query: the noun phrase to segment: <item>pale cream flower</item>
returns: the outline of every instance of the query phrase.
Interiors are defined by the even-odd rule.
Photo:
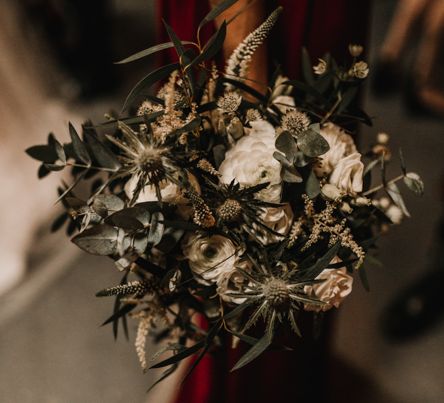
[[[334,307],[338,308],[344,299],[344,298],[348,296],[352,290],[353,278],[347,272],[346,268],[344,267],[337,269],[325,269],[315,278],[318,280],[324,280],[323,282],[307,286],[304,287],[304,291],[309,297],[316,298],[325,303],[320,306],[312,304],[305,304],[304,309],[308,311],[326,311]],[[333,264],[341,262],[340,258],[336,257],[330,262]]]
[[[318,61],[319,61],[317,65],[313,66],[313,70],[316,75],[323,75],[327,70],[327,62],[324,60],[319,58]]]
[[[395,224],[399,225],[402,221],[404,217],[404,215],[401,209],[397,206],[393,204],[388,207],[388,208],[385,212],[386,216],[391,220],[393,224]]]
[[[345,193],[353,195],[362,191],[363,183],[363,176],[364,166],[361,160],[361,153],[355,152],[340,160],[329,177],[329,183],[335,185],[339,189],[345,192]]]
[[[234,113],[239,107],[242,101],[242,99],[241,95],[236,92],[232,91],[226,93],[221,97],[217,100],[217,106],[223,111],[229,113]]]
[[[362,79],[366,78],[367,77],[369,72],[369,68],[367,63],[363,61],[359,61],[354,64],[353,65],[349,72],[350,75],[357,78]]]
[[[325,154],[321,155],[319,161],[314,168],[315,173],[319,176],[326,176],[330,174],[342,158],[343,158],[357,151],[357,150],[352,137],[344,132],[340,127],[330,122],[322,126],[320,133],[329,144],[329,149]]]
[[[208,237],[192,234],[185,239],[182,244],[182,248],[184,256],[188,261],[190,268],[198,282],[205,285],[210,285],[216,283],[225,275],[232,272],[235,268],[236,263],[238,259],[239,251],[229,238],[219,235],[213,235]]]
[[[256,194],[258,199],[270,202],[279,202],[281,194],[282,184],[280,173],[281,168],[280,164],[273,156],[275,149],[275,130],[271,124],[263,120],[258,120],[250,123],[252,127],[246,136],[242,137],[225,155],[225,159],[219,167],[222,182],[228,184],[234,179],[242,186],[252,186],[267,182],[271,184],[267,187]]]
[[[322,186],[321,191],[322,195],[324,195],[327,199],[332,200],[336,200],[340,198],[345,194],[335,186],[331,184],[327,183],[326,184]]]
[[[363,46],[355,44],[349,44],[348,48],[351,55],[351,56],[355,57],[359,57],[362,53],[364,49]]]

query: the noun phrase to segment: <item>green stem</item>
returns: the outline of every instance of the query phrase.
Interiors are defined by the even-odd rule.
[[[404,175],[400,175],[395,178],[391,180],[386,184],[382,184],[370,189],[362,194],[364,196],[366,196],[376,192],[386,187],[391,184],[395,183],[404,178]]]

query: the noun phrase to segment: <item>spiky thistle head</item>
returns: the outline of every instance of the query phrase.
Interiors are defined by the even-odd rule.
[[[146,132],[136,132],[123,122],[119,122],[119,127],[122,134],[121,138],[113,136],[107,135],[108,140],[121,150],[119,158],[122,163],[121,173],[130,176],[135,179],[136,184],[133,191],[132,204],[137,198],[144,187],[149,185],[154,186],[160,201],[160,184],[164,181],[176,182],[177,174],[180,169],[174,162],[170,148],[164,144],[157,141]]]
[[[278,17],[282,10],[282,7],[279,7],[273,11],[267,19],[254,31],[247,36],[237,47],[227,61],[225,73],[229,78],[235,78],[241,80],[245,78],[254,53],[260,45],[264,42],[272,28],[276,22]]]

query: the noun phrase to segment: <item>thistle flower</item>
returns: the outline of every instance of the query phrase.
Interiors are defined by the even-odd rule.
[[[273,267],[266,265],[259,265],[258,262],[252,259],[253,265],[256,269],[248,272],[238,268],[236,270],[238,271],[249,280],[247,285],[241,291],[231,290],[225,291],[225,295],[235,300],[243,298],[251,304],[257,306],[243,327],[241,333],[243,333],[250,328],[262,317],[267,325],[267,329],[272,331],[277,319],[281,322],[287,319],[295,333],[300,334],[296,321],[297,310],[300,310],[304,303],[321,306],[323,303],[316,298],[307,296],[304,287],[310,284],[316,283],[316,280],[305,280],[301,278],[296,265],[293,263],[276,262]]]
[[[323,75],[327,70],[327,62],[324,60],[319,58],[318,61],[319,61],[317,65],[313,66],[313,68],[314,74],[319,75]]]
[[[217,100],[217,105],[223,112],[230,113],[234,113],[239,107],[242,101],[242,99],[241,95],[233,91],[231,91],[226,93]]]
[[[235,77],[242,81],[246,76],[252,57],[257,48],[264,42],[282,10],[282,6],[272,12],[265,22],[261,24],[258,28],[247,36],[232,53],[227,62],[225,74],[231,78]],[[231,88],[230,84],[227,88]]]
[[[246,117],[249,122],[254,122],[252,121],[260,120],[262,117],[260,113],[257,109],[256,109],[251,108],[246,111]]]
[[[159,200],[162,200],[160,189],[160,183],[163,181],[177,182],[176,177],[179,169],[174,163],[169,148],[160,144],[149,136],[142,133],[136,133],[128,126],[122,122],[119,122],[119,127],[122,132],[122,139],[113,136],[107,135],[108,140],[118,147],[122,152],[119,157],[123,166],[121,170],[122,174],[126,174],[136,181],[136,185],[134,189],[130,204],[134,203],[145,186],[150,185],[154,186]]]
[[[310,124],[310,120],[308,116],[304,113],[299,111],[293,110],[289,110],[282,118],[281,127],[282,129],[290,132],[296,136],[306,131]]]

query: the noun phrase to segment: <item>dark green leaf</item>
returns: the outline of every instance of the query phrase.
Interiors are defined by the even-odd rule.
[[[66,163],[66,157],[65,152],[62,145],[58,141],[52,133],[50,133],[48,137],[48,145],[54,149],[58,158],[64,166]]]
[[[124,214],[118,214],[121,212],[117,212],[106,219],[105,222],[110,225],[129,230],[140,230],[144,228],[144,225],[139,221],[135,218]]]
[[[42,162],[49,163],[54,163],[58,158],[56,151],[51,147],[47,145],[37,145],[29,148],[24,151],[32,158]]]
[[[361,266],[358,270],[360,280],[365,290],[369,292],[370,290],[370,288],[366,271],[365,266]]]
[[[56,232],[57,230],[61,228],[68,218],[68,214],[65,212],[64,212],[56,218],[56,219],[51,226],[51,232]]]
[[[111,255],[117,253],[118,233],[118,229],[103,223],[102,225],[98,225],[88,229],[77,235],[72,240],[72,242],[85,251],[91,254],[100,255]]]
[[[117,171],[121,166],[119,162],[112,152],[101,142],[99,140],[96,135],[90,132],[85,132],[84,136],[87,143],[88,144],[95,159],[100,166],[101,167]]]
[[[164,25],[171,40],[174,45],[174,46],[179,57],[182,58],[183,55],[185,50],[180,40],[177,36],[177,35],[174,31],[171,26],[170,26],[163,20],[162,20]]]
[[[198,29],[199,30],[206,24],[216,18],[227,9],[239,0],[223,0],[210,10],[210,11],[199,24]]]
[[[221,25],[217,31],[210,39],[204,47],[201,52],[196,58],[192,60],[193,61],[184,68],[187,70],[193,66],[207,60],[211,59],[219,52],[222,47],[225,40],[226,34],[226,22],[224,21]]]
[[[147,393],[151,391],[155,386],[168,377],[175,372],[175,371],[178,367],[178,363],[174,364],[169,368],[165,370],[162,374],[159,379],[158,379],[151,385],[147,391]]]
[[[302,70],[303,76],[306,82],[312,86],[313,86],[315,82],[314,78],[313,69],[312,63],[310,57],[306,48],[304,47],[302,50]]]
[[[69,131],[72,143],[73,151],[76,158],[82,162],[87,165],[91,165],[91,159],[85,145],[80,138],[71,122],[69,122]]]
[[[160,44],[148,48],[134,54],[120,61],[114,63],[117,64],[124,64],[132,62],[140,59],[155,53],[159,51],[174,47],[175,46],[173,42],[168,42]],[[187,41],[181,41],[182,46],[183,45],[189,45],[193,44],[193,42]]]
[[[101,326],[104,326],[112,322],[116,323],[116,320],[124,316],[133,310],[137,305],[138,304],[129,303],[124,305],[123,306],[123,307],[115,312],[108,319],[103,322]]]
[[[270,332],[266,332],[266,334],[252,347],[248,350],[246,354],[244,354],[232,369],[231,372],[241,368],[249,363],[256,358],[263,352],[268,348],[272,341],[272,335]]]
[[[340,243],[337,243],[329,249],[325,254],[325,255],[318,259],[315,264],[303,271],[303,275],[301,279],[302,281],[307,280],[315,279],[330,263],[337,253],[340,247]]]
[[[45,166],[44,162],[43,164],[41,164],[38,170],[38,178],[41,179],[48,175],[51,172]]]
[[[65,165],[52,164],[46,163],[44,165],[47,170],[55,172],[63,170],[65,167]]]
[[[173,63],[159,68],[149,74],[140,80],[132,90],[131,90],[124,103],[123,110],[125,110],[141,95],[143,91],[148,89],[154,84],[159,81],[167,77],[175,70],[180,68],[180,63]]]
[[[160,362],[150,367],[150,369],[155,368],[159,368],[171,365],[176,363],[182,360],[195,353],[205,346],[205,344],[206,340],[201,340],[203,341],[198,342],[192,346],[183,350],[180,352],[167,359]]]

